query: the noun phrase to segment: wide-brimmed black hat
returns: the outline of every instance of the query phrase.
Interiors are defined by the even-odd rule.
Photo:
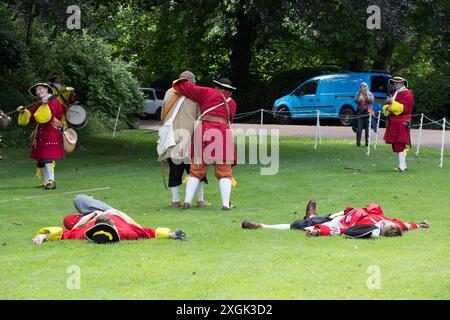
[[[236,88],[232,86],[232,85],[231,81],[227,78],[222,78],[218,80],[213,80],[213,81],[217,86],[222,88],[226,90],[236,90]]]
[[[349,238],[366,238],[375,237],[379,236],[380,232],[380,228],[378,226],[374,225],[367,224],[363,224],[361,225],[357,225],[350,227],[344,231],[343,235]]]
[[[85,232],[85,236],[90,240],[98,244],[103,244],[112,243],[120,241],[120,236],[116,228],[108,224],[104,223],[99,223],[94,226],[86,231]]]
[[[57,72],[56,72],[50,77],[49,81],[52,82],[56,77],[60,76],[61,78],[61,74]]]
[[[52,87],[48,84],[44,82],[39,82],[37,83],[31,87],[30,86],[29,92],[32,96],[37,97],[35,90],[37,86],[44,86],[48,88],[50,94],[54,93]]]
[[[402,77],[397,76],[395,77],[394,77],[390,79],[389,78],[389,83],[401,83],[401,82],[405,83],[405,86],[408,87],[408,81]]]

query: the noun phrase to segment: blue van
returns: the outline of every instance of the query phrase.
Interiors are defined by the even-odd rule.
[[[366,82],[375,99],[373,106],[375,112],[380,111],[383,103],[387,97],[387,91],[388,81],[392,76],[385,73],[356,73],[351,72],[347,73],[330,74],[314,77],[304,82],[288,95],[282,97],[276,100],[272,109],[278,121],[282,124],[291,124],[293,119],[308,118],[316,118],[318,109],[322,113],[319,118],[339,118],[341,125],[351,125],[351,117],[356,110],[355,96],[362,82]]]

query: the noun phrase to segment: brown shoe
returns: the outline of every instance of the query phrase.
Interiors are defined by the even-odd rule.
[[[182,208],[185,209],[189,209],[190,208],[190,204],[186,202],[184,203]]]
[[[172,202],[170,205],[171,208],[180,208],[181,206],[180,202]]]
[[[222,208],[223,211],[231,211],[231,208],[224,206]]]
[[[242,223],[242,228],[247,229],[258,229],[262,228],[262,225],[249,220],[244,220]]]
[[[306,220],[311,218],[317,216],[316,207],[316,201],[314,200],[310,200],[308,203],[307,208],[306,206],[306,211],[304,219]]]
[[[198,201],[197,203],[197,207],[202,208],[211,208],[212,206],[212,204],[206,201]]]
[[[47,190],[51,190],[56,189],[56,182],[51,180],[49,182],[45,184],[44,189]]]

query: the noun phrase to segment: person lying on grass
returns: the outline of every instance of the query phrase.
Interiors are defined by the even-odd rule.
[[[399,220],[386,217],[381,209],[377,204],[373,203],[366,208],[356,208],[348,207],[342,211],[322,217],[318,216],[316,210],[316,202],[312,199],[308,204],[304,219],[295,221],[291,224],[266,225],[247,220],[243,221],[242,228],[249,229],[259,229],[263,228],[268,229],[287,230],[291,229],[300,230],[304,230],[308,236],[326,236],[343,234],[347,236],[356,238],[361,237],[369,237],[384,236],[389,237],[402,236],[403,232],[413,229],[422,228],[429,228],[428,222],[424,221],[417,224],[412,222],[406,223]]]
[[[100,244],[116,242],[122,240],[132,240],[156,238],[166,238],[186,240],[186,235],[181,229],[171,233],[170,229],[159,227],[155,229],[143,228],[130,217],[124,213],[99,200],[93,199],[85,195],[79,195],[75,197],[74,203],[75,207],[80,214],[76,215],[71,214],[65,217],[63,222],[65,229],[61,227],[49,227],[39,230],[38,235],[31,240],[35,244],[41,244],[47,240],[87,239]]]

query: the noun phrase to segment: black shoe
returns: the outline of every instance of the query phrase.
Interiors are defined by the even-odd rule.
[[[49,182],[45,184],[44,189],[47,190],[51,190],[56,189],[56,182],[51,180]]]

